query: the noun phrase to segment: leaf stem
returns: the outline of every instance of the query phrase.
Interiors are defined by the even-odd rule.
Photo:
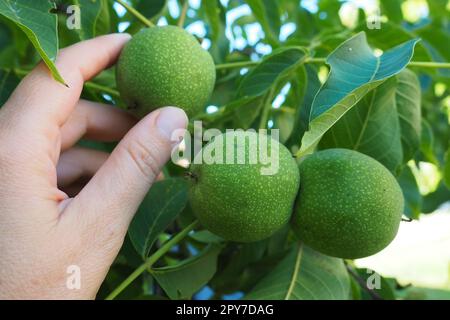
[[[264,103],[262,107],[263,108],[261,117],[259,125],[259,129],[265,129],[267,128],[270,111],[272,108],[272,101],[276,85],[275,85],[271,87],[271,88],[264,98]]]
[[[305,63],[324,63],[326,62],[326,58],[310,58],[306,60]]]
[[[450,63],[429,62],[414,61],[409,62],[409,66],[414,67],[433,68],[441,68],[450,69]]]
[[[236,68],[240,68],[251,67],[259,64],[261,61],[238,61],[240,62],[235,62],[220,64],[216,64],[216,70],[220,70]],[[411,61],[409,64],[410,67],[434,68],[450,69],[450,63],[429,62],[419,61]],[[323,58],[310,58],[306,60],[305,59],[305,63],[325,63],[327,59]]]
[[[187,0],[185,0],[182,7],[182,11],[181,11],[179,19],[177,25],[179,26],[177,27],[183,28],[186,19],[187,11],[189,7],[189,1]]]
[[[300,270],[301,260],[303,253],[303,244],[299,241],[298,247],[294,269],[290,283],[288,290],[284,299],[285,300],[289,300],[291,296],[295,286],[296,281],[297,283],[298,274]]]
[[[84,88],[88,88],[101,91],[115,97],[119,97],[120,95],[118,91],[102,85],[92,82],[85,82],[84,86],[86,87]]]
[[[261,62],[257,61],[241,61],[239,62],[234,62],[221,64],[217,64],[216,66],[216,70],[230,69],[235,68],[242,68],[254,66],[259,64]]]
[[[140,22],[149,27],[154,27],[155,25],[149,20],[139,12],[131,6],[124,1],[122,0],[114,0],[121,5],[129,12],[137,18]]]
[[[175,245],[185,238],[197,225],[199,221],[195,221],[189,225],[168,241],[155,252],[141,265],[132,273],[117,287],[106,297],[106,300],[112,300],[115,298],[146,270],[151,267],[165,254]]]
[[[12,70],[17,76],[21,77],[25,77],[31,70],[27,70],[15,68]]]

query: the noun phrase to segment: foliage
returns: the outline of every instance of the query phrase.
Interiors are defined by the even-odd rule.
[[[184,0],[131,0],[126,2],[142,14],[137,15],[111,0],[0,0],[0,106],[5,102],[21,78],[42,58],[57,81],[64,82],[54,64],[58,49],[101,34],[122,31],[134,34],[147,25],[166,23],[174,25],[179,22],[196,35],[215,60],[217,72],[216,87],[209,104],[218,107],[218,112],[198,114],[205,127],[228,128],[280,128],[282,142],[299,157],[319,149],[341,147],[358,150],[379,160],[397,176],[406,199],[405,215],[416,220],[422,212],[430,213],[450,198],[450,72],[448,63],[450,58],[450,13],[445,1],[427,0],[429,14],[413,22],[403,8],[402,1],[380,0],[382,19],[379,30],[368,28],[366,11],[359,9],[355,22],[340,18],[339,11],[347,1],[317,1],[317,8],[305,7],[303,0],[207,0],[189,1],[187,15],[180,20]],[[393,279],[384,279],[385,291],[368,295],[360,283],[367,276],[340,260],[322,255],[296,241],[287,227],[268,239],[249,244],[228,243],[192,223],[194,215],[186,199],[186,187],[181,178],[184,170],[170,163],[164,170],[167,179],[156,184],[145,199],[129,230],[129,235],[99,294],[102,299],[146,259],[148,263],[119,297],[124,298],[205,298],[205,288],[213,292],[212,297],[219,298],[232,293],[255,299],[323,299],[424,298],[445,293],[418,289],[398,289]],[[96,101],[124,106],[116,90],[114,70],[110,68],[85,85],[82,97]],[[417,176],[421,161],[434,164],[440,172],[438,187],[422,194]],[[70,4],[80,7],[81,29],[70,30],[67,26]],[[95,143],[89,143],[91,147],[106,148]]]

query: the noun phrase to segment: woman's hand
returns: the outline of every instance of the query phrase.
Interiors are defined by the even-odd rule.
[[[69,87],[56,82],[43,63],[39,64],[20,84],[7,102],[0,110],[0,298],[53,298],[57,299],[76,298],[94,298],[121,246],[129,224],[140,203],[163,166],[168,160],[172,149],[179,139],[171,139],[174,130],[187,127],[187,118],[183,111],[177,108],[169,107],[155,111],[137,123],[134,118],[116,108],[79,99],[84,83],[115,62],[129,36],[125,34],[113,34],[82,42],[61,50],[56,62],[57,67]],[[81,137],[102,141],[121,141],[111,155],[74,146]],[[66,284],[74,269],[80,271],[80,289],[74,289]],[[80,177],[93,177],[81,189],[76,183]],[[72,199],[66,194],[76,194]]]

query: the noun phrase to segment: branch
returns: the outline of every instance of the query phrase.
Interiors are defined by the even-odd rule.
[[[174,246],[186,237],[197,225],[199,221],[194,221],[180,232],[168,241],[155,252],[140,266],[131,274],[117,287],[106,297],[106,300],[112,300],[116,297],[125,289],[137,278],[145,271],[150,268],[165,254]]]
[[[216,70],[220,70],[236,68],[243,68],[257,65],[262,61],[242,61],[238,62],[234,62],[221,64],[216,64]],[[410,67],[433,68],[450,69],[450,63],[429,62],[419,61],[411,61],[409,64]],[[317,63],[321,64],[326,62],[326,58],[310,58],[306,60],[305,59],[305,63]]]
[[[259,64],[261,62],[259,61],[242,61],[240,62],[234,62],[230,63],[218,64],[216,66],[216,70],[230,69],[235,68],[242,68],[254,66]]]
[[[409,64],[409,66],[413,67],[432,68],[439,68],[450,69],[450,63],[446,63],[430,62],[412,61]]]
[[[179,19],[177,25],[179,26],[177,27],[183,28],[186,19],[187,11],[189,7],[189,1],[187,0],[185,0],[182,7],[182,11],[181,11]]]
[[[140,22],[149,27],[154,27],[155,25],[149,20],[139,12],[131,6],[124,1],[122,0],[114,0],[118,3],[123,6],[126,10],[137,18]]]
[[[263,108],[259,125],[259,129],[267,129],[268,121],[270,112],[272,108],[272,101],[274,96],[274,92],[276,87],[276,82],[271,88],[264,98],[264,100],[262,108]]]
[[[120,97],[120,95],[118,91],[102,85],[97,84],[93,82],[85,82],[84,85],[85,88],[88,88],[101,91],[115,97]]]

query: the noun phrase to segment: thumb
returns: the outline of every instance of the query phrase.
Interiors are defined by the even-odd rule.
[[[164,165],[169,159],[173,148],[178,144],[180,135],[172,137],[178,130],[187,128],[187,117],[183,110],[173,107],[166,107],[153,112],[141,120],[136,126],[132,128],[117,146],[105,163],[91,180],[69,205],[69,207],[75,207],[76,211],[83,212],[83,216],[87,215],[86,219],[94,219],[90,222],[95,224],[100,221],[103,223],[114,224],[114,229],[118,228],[125,233],[132,218],[149,189]]]

